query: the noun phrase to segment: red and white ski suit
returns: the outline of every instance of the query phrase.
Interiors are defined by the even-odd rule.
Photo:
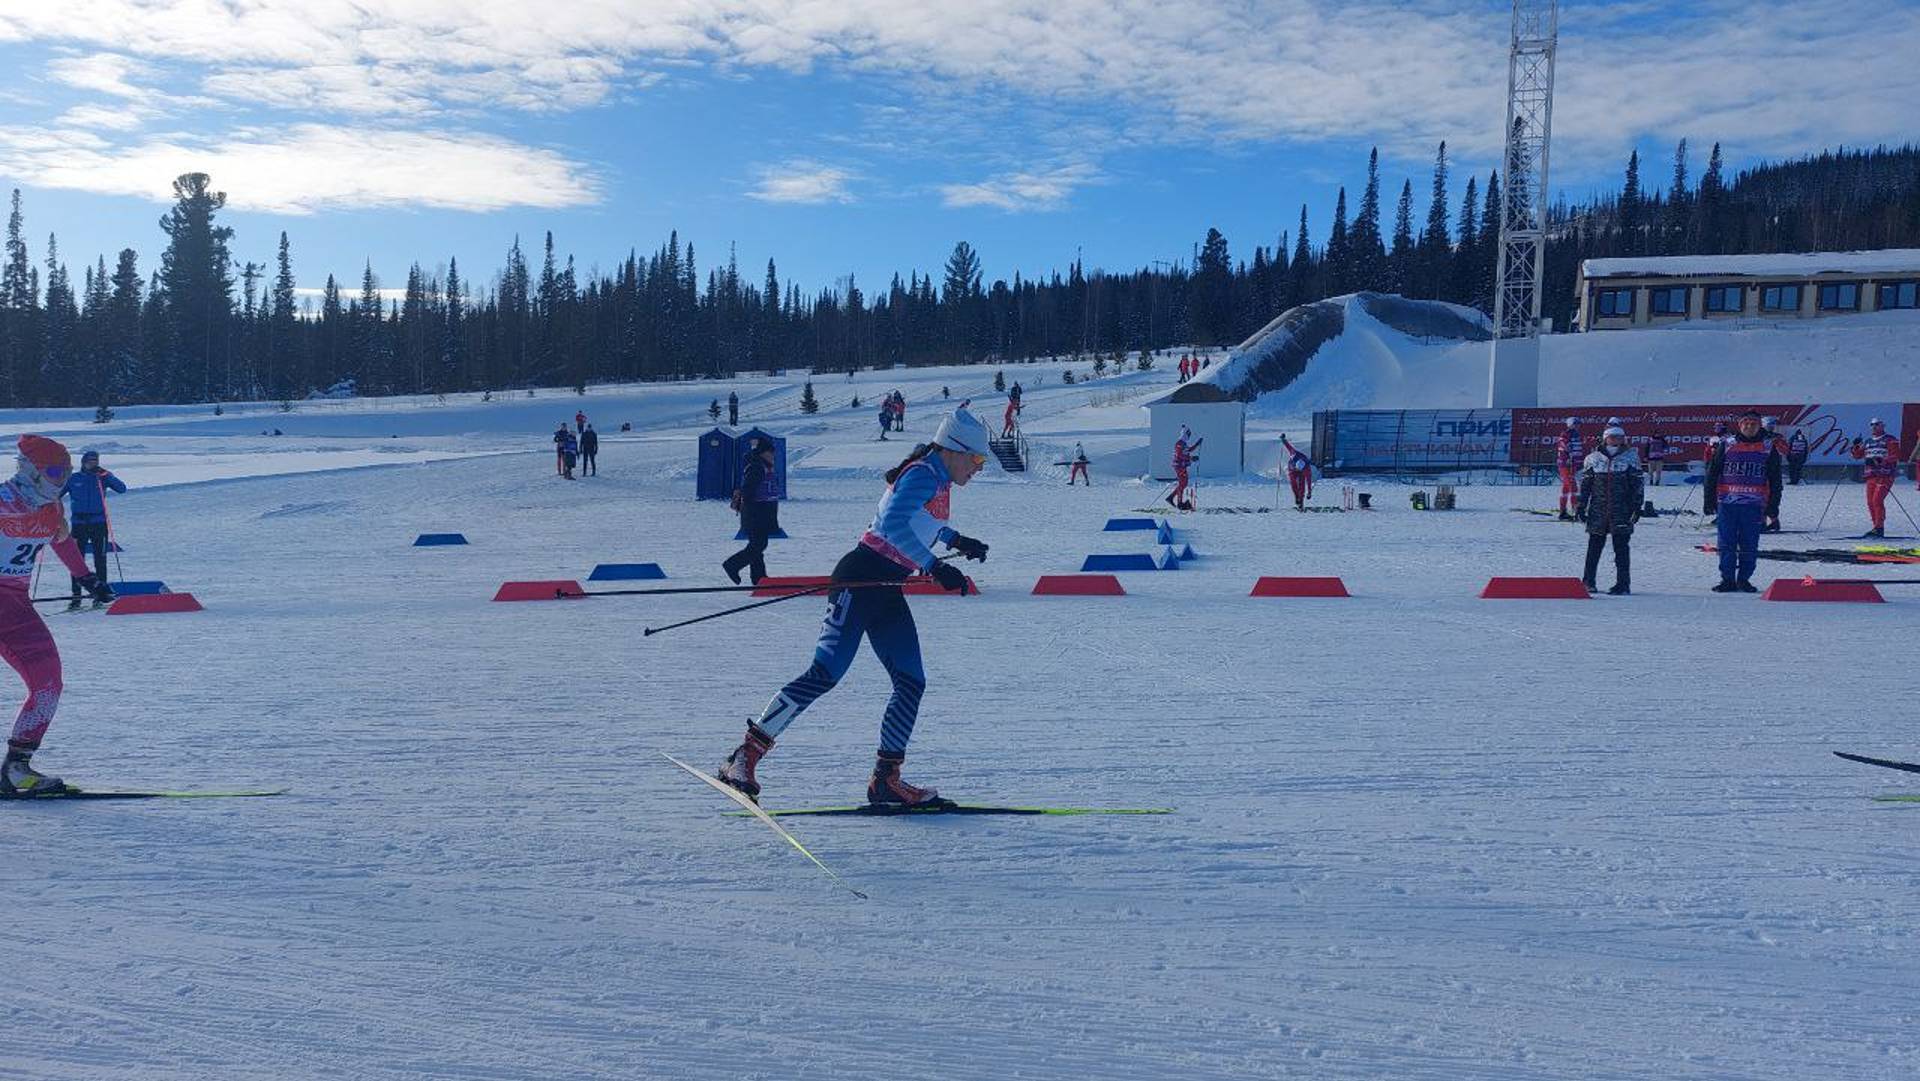
[[[1282,443],[1287,455],[1286,464],[1286,473],[1297,507],[1303,506],[1305,499],[1310,498],[1312,491],[1312,470],[1308,458],[1291,444],[1287,437],[1283,434]]]
[[[1190,446],[1183,437],[1175,441],[1172,461],[1176,481],[1176,485],[1169,501],[1178,507],[1187,501],[1182,496],[1188,496],[1190,484],[1189,479],[1189,472],[1192,462],[1198,459],[1195,453],[1205,439],[1195,440]]]
[[[1885,530],[1886,500],[1896,478],[1899,458],[1899,437],[1883,431],[1867,437],[1851,447],[1851,454],[1855,459],[1864,461],[1863,478],[1865,482],[1867,503],[1874,530]]]
[[[1577,475],[1584,456],[1582,437],[1576,428],[1566,427],[1560,434],[1556,442],[1556,462],[1561,482],[1559,508],[1562,513],[1570,513],[1577,504],[1578,492]]]
[[[22,677],[28,692],[12,729],[10,745],[29,752],[37,748],[57,709],[63,685],[59,653],[46,624],[30,603],[29,591],[34,565],[42,549],[49,544],[73,577],[82,579],[90,574],[76,544],[67,534],[65,519],[58,501],[38,503],[11,480],[0,484],[0,656]]]

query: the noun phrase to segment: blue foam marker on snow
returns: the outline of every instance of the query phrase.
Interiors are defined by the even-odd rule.
[[[1146,553],[1126,553],[1124,554],[1098,554],[1088,555],[1080,568],[1081,572],[1143,571],[1158,570],[1154,555]]]
[[[1173,546],[1164,546],[1153,556],[1153,562],[1158,570],[1179,570],[1179,557]]]
[[[163,581],[153,580],[151,581],[129,581],[111,582],[110,586],[115,593],[122,596],[131,595],[147,595],[160,594],[169,592]]]
[[[1102,531],[1152,531],[1156,529],[1156,519],[1148,517],[1137,517],[1131,518],[1118,517],[1108,519]]]
[[[596,566],[589,577],[588,581],[625,581],[665,579],[667,577],[657,563],[604,563]]]
[[[419,535],[413,543],[415,547],[424,546],[465,545],[469,543],[462,533],[427,533]]]
[[[1163,519],[1158,526],[1156,534],[1156,542],[1162,544],[1174,544],[1176,539],[1175,530]]]
[[[770,540],[780,540],[789,539],[787,533],[781,528],[777,528],[769,537]],[[736,540],[744,541],[748,539],[746,532],[743,530],[738,530],[734,538]]]
[[[1190,544],[1183,543],[1173,546],[1179,560],[1186,561],[1196,558],[1196,554]]]

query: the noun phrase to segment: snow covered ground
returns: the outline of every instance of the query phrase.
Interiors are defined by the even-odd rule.
[[[808,598],[648,638],[643,629],[737,603],[728,595],[490,604],[503,579],[584,578],[596,562],[657,560],[677,585],[716,584],[735,524],[723,506],[693,502],[694,443],[707,401],[740,387],[745,418],[789,437],[793,472],[775,573],[824,572],[858,534],[904,441],[877,442],[869,403],[897,385],[909,394],[909,436],[930,434],[940,390],[985,396],[992,369],[940,369],[816,382],[825,412],[799,417],[794,378],[617,389],[498,402],[304,403],[292,414],[165,409],[95,427],[80,416],[0,415],[0,426],[92,441],[135,490],[113,502],[128,574],[195,592],[205,613],[150,617],[51,616],[67,666],[67,695],[38,765],[95,786],[288,785],[270,801],[10,805],[0,815],[9,853],[1,1078],[462,1078],[1911,1078],[1920,1067],[1918,806],[1870,801],[1920,784],[1832,758],[1830,748],[1914,758],[1908,640],[1920,596],[1896,586],[1883,606],[1791,605],[1706,593],[1715,571],[1692,516],[1646,521],[1636,537],[1636,597],[1499,603],[1475,599],[1489,574],[1578,574],[1578,531],[1510,508],[1550,506],[1547,488],[1462,488],[1456,513],[1412,513],[1403,488],[1373,484],[1374,514],[1192,514],[1177,521],[1201,556],[1178,571],[1126,575],[1127,598],[1032,598],[1037,575],[1075,570],[1088,552],[1144,550],[1139,534],[1100,533],[1105,518],[1149,505],[1161,490],[1120,478],[1145,441],[1137,401],[1172,384],[1161,369],[1063,388],[1056,365],[1007,368],[1028,387],[1027,426],[1046,464],[1085,441],[1097,486],[1068,490],[1058,466],[1019,479],[991,470],[954,497],[955,524],[993,544],[978,597],[914,599],[931,679],[907,774],[970,801],[1176,808],[1144,818],[792,820],[794,831],[871,900],[857,901],[658,753],[714,766],[774,689],[805,666],[823,605]],[[886,680],[869,656],[788,733],[761,770],[771,807],[858,801],[871,759]],[[1788,548],[1866,528],[1861,489],[1810,486],[1787,493]],[[605,435],[599,478],[556,480],[545,435],[582,405]],[[1259,574],[1341,574],[1357,596],[1328,602],[1248,599]],[[1209,485],[1202,506],[1272,508],[1271,485]],[[464,531],[469,548],[410,549],[424,531]]]

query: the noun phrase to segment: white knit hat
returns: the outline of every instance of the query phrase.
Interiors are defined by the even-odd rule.
[[[984,424],[965,408],[960,408],[941,422],[933,441],[935,445],[952,451],[990,457],[989,438]]]

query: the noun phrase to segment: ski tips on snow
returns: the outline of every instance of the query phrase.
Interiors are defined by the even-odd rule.
[[[49,802],[67,800],[199,799],[256,798],[279,796],[287,793],[289,789],[225,790],[206,790],[194,791],[90,789],[70,786],[42,795],[0,795],[0,801],[33,802]]]
[[[794,836],[742,793],[709,774],[665,752],[660,752],[663,758],[700,780],[742,807],[746,812],[765,824],[836,883],[858,898],[866,900],[869,896],[848,883],[810,851]]]
[[[773,817],[824,816],[856,816],[879,817],[954,815],[1039,816],[1123,816],[1166,815],[1174,813],[1172,808],[1107,808],[963,804],[939,799],[928,805],[904,806],[889,804],[875,804],[767,810],[762,812]],[[743,812],[727,812],[737,816]]]

